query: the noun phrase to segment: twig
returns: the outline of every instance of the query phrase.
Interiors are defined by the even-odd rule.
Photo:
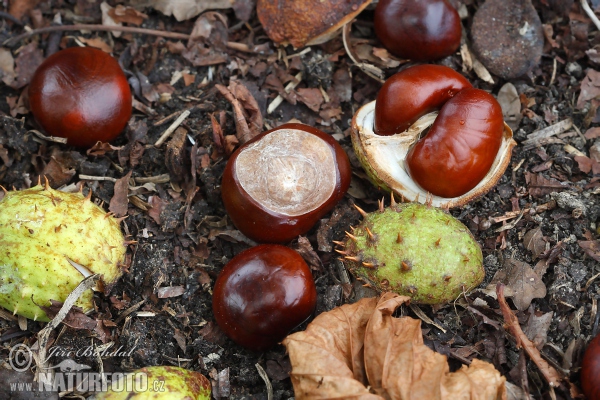
[[[551,387],[558,387],[562,378],[559,372],[541,357],[539,350],[535,346],[527,337],[521,329],[518,319],[509,307],[504,296],[504,285],[499,282],[496,289],[497,293],[497,298],[507,327],[515,338],[518,347],[524,349],[532,361],[536,364],[540,371]]]
[[[36,35],[52,32],[84,30],[91,31],[116,31],[149,35],[155,36],[159,36],[172,39],[183,39],[185,40],[190,38],[189,34],[142,28],[123,26],[108,26],[96,24],[76,24],[74,25],[68,25],[52,26],[36,29],[8,39],[2,43],[4,45],[8,45]]]
[[[111,177],[103,176],[93,176],[80,174],[79,177],[82,180],[101,181],[106,181],[117,182],[117,179]]]
[[[581,0],[581,4],[583,9],[595,25],[598,30],[600,30],[600,21],[588,4],[587,0]]]
[[[285,92],[288,93],[296,87],[302,80],[302,72],[299,72],[294,78],[296,79],[295,80],[288,83],[284,89]],[[269,105],[267,109],[267,113],[270,114],[283,102],[283,97],[279,94]]]
[[[267,400],[272,400],[273,398],[273,390],[272,385],[270,381],[266,372],[259,363],[256,363],[255,366],[256,367],[259,374],[264,381],[266,385],[267,389]]]
[[[6,12],[0,11],[0,18],[6,19],[20,26],[23,26],[23,23],[18,19],[12,15]]]
[[[154,145],[157,148],[161,146],[169,137],[181,124],[190,114],[190,110],[186,110],[181,113],[181,114],[169,127],[161,136]]]

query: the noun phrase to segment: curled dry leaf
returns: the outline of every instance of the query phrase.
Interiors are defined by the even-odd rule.
[[[369,400],[390,399],[403,400],[430,399],[434,400],[451,399],[506,399],[505,378],[489,363],[475,359],[469,368],[465,366],[451,374],[445,356],[435,352],[424,345],[420,327],[421,321],[409,317],[393,318],[393,313],[400,305],[409,301],[409,297],[385,292],[381,298],[365,298],[353,304],[347,304],[320,315],[303,331],[288,336],[283,342],[289,353],[292,366],[291,378],[297,399],[352,399]]]
[[[257,15],[266,33],[275,42],[283,45],[292,44],[295,48],[323,43],[334,37],[338,32],[340,28],[350,21],[372,2],[369,0],[333,0],[329,1],[315,0],[257,0]]]
[[[506,285],[505,296],[512,298],[516,308],[521,311],[526,310],[529,306],[534,298],[544,298],[546,295],[546,287],[541,279],[529,264],[513,259],[506,259],[501,269],[497,271],[487,289],[493,291],[497,283],[502,283]]]

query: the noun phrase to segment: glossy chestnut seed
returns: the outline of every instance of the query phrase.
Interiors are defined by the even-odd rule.
[[[442,58],[452,54],[459,47],[461,39],[461,27],[460,18],[457,12],[447,0],[380,0],[376,8],[374,18],[375,33],[386,49],[399,57],[419,61],[430,61]]]
[[[425,190],[440,197],[451,198],[465,194],[479,183],[489,171],[496,157],[502,141],[504,126],[502,110],[499,104],[491,94],[479,89],[469,88],[461,91],[444,105],[427,135],[416,143],[407,155],[406,161],[411,177]]]
[[[222,198],[226,209],[234,225],[244,234],[255,241],[277,243],[287,242],[306,232],[345,195],[350,183],[351,173],[349,161],[341,146],[329,135],[309,126],[301,124],[285,124],[277,128],[260,134],[239,148],[229,159],[225,169],[222,181]]]
[[[600,335],[596,335],[589,343],[584,355],[581,368],[580,379],[583,392],[588,400],[600,400]]]
[[[282,340],[293,329],[310,317],[316,307],[316,290],[310,269],[299,254],[295,251],[282,245],[265,244],[254,247],[239,253],[223,268],[216,281],[213,293],[213,312],[219,327],[235,342],[247,348],[257,351],[266,350]]]
[[[32,78],[29,88],[29,97],[31,111],[36,120],[49,135],[66,138],[69,145],[84,147],[92,146],[98,141],[109,142],[119,135],[131,116],[132,106],[131,93],[126,76],[115,59],[103,51],[88,47],[76,47],[60,51],[47,58],[38,68]]]
[[[410,67],[395,74],[386,81],[379,92],[376,100],[374,132],[379,135],[387,136],[403,132],[407,129],[422,116],[430,112],[440,109],[442,105],[463,89],[473,87],[464,76],[448,67],[437,65],[424,64]]]

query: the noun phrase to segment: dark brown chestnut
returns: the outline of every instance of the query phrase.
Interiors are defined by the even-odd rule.
[[[380,0],[376,8],[374,19],[375,33],[386,49],[399,57],[419,61],[430,61],[442,58],[452,54],[459,47],[461,39],[461,27],[460,18],[457,12],[447,0]]]
[[[503,136],[504,124],[501,106],[492,95],[480,89],[468,88],[461,91],[444,104],[430,130],[407,154],[406,162],[411,176],[422,188],[437,196],[451,198],[463,195],[479,184],[490,169],[499,151]]]
[[[600,335],[596,335],[590,342],[585,352],[581,367],[580,380],[582,388],[587,400],[600,400]]]
[[[126,76],[115,59],[103,51],[88,47],[76,47],[60,51],[47,58],[36,70],[29,85],[29,98],[31,111],[36,120],[46,133],[52,136],[67,138],[67,143],[74,146],[88,147],[93,145],[98,141],[107,142],[112,140],[120,134],[131,116],[132,106],[131,93]]]
[[[222,180],[222,198],[226,209],[234,225],[244,234],[255,241],[277,243],[287,242],[306,232],[345,195],[350,183],[351,173],[349,161],[344,151],[332,137],[317,129],[303,124],[285,124],[279,127],[260,134],[240,147],[229,159]]]
[[[407,129],[422,116],[430,112],[438,110],[459,91],[473,87],[466,78],[449,67],[437,65],[424,64],[410,67],[395,74],[386,81],[380,90],[376,100],[374,133],[385,136],[400,133]]]
[[[216,280],[213,295],[213,310],[216,321],[225,334],[240,345],[255,351],[263,351],[282,341],[289,332],[310,317],[316,307],[316,291],[311,272],[304,260],[296,251],[281,245],[266,244],[253,247],[238,254],[226,264]]]

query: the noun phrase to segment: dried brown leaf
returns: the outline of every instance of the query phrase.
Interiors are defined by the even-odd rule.
[[[578,241],[578,244],[587,255],[597,261],[600,261],[600,240],[591,240],[589,241]]]
[[[109,10],[108,14],[115,22],[120,23],[124,22],[138,26],[142,24],[148,17],[147,15],[137,10],[132,7],[127,6],[127,7],[119,4],[116,7]]]
[[[537,174],[526,172],[525,174],[526,182],[528,186],[529,194],[534,197],[543,197],[544,195],[559,191],[562,191],[570,187],[567,185],[563,185],[555,179],[548,179],[544,178],[541,174]]]
[[[292,365],[291,378],[297,399],[350,399],[373,400],[390,399],[405,400],[428,399],[505,399],[504,378],[491,364],[475,359],[470,367],[465,367],[454,373],[450,373],[446,357],[424,346],[419,321],[409,317],[395,318],[392,315],[398,306],[409,301],[408,297],[386,292],[380,299],[366,298],[352,304],[347,304],[320,315],[311,322],[305,331],[292,334],[283,341],[288,351]]]
[[[581,89],[576,105],[578,109],[582,109],[585,105],[586,102],[600,96],[600,72],[590,68],[581,83]]]
[[[545,251],[546,244],[540,226],[527,232],[523,238],[523,242],[526,249],[532,252],[533,258],[536,259]]]
[[[180,0],[176,1],[170,0],[134,0],[129,3],[135,7],[137,6],[150,7],[155,9],[168,16],[173,15],[178,21],[182,21],[190,19],[209,9],[227,9],[232,7],[232,0]]]
[[[522,311],[528,308],[534,298],[544,298],[546,295],[546,287],[540,278],[528,264],[514,259],[506,259],[501,269],[497,271],[488,288],[494,289],[497,283],[502,283],[506,285],[506,296],[512,298],[517,309]]]
[[[132,174],[132,171],[129,171],[125,176],[117,180],[114,186],[114,194],[110,201],[109,210],[114,213],[117,217],[121,217],[127,215],[128,203],[128,194],[129,180]]]
[[[20,89],[29,83],[35,71],[44,59],[41,49],[38,48],[38,43],[34,41],[21,48],[18,56],[15,61],[15,67],[16,79],[8,85],[14,89]]]

